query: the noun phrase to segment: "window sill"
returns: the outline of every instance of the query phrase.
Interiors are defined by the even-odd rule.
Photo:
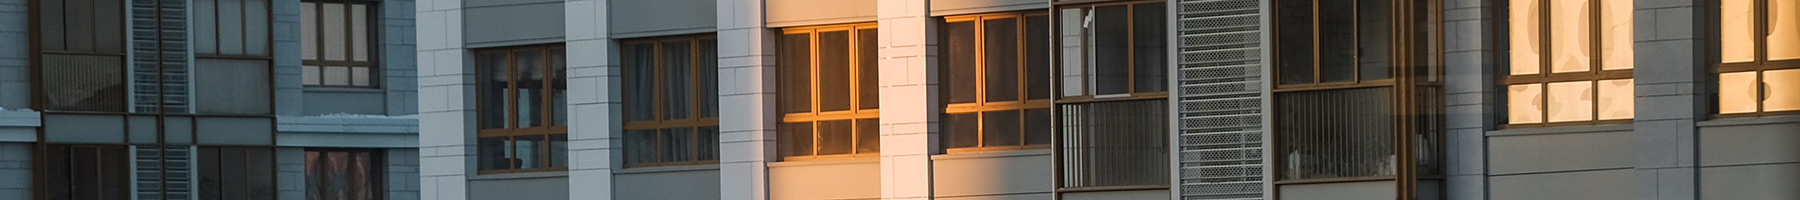
[[[1151,190],[1163,190],[1170,189],[1170,187],[1165,185],[1143,185],[1139,186],[1111,186],[1089,187],[1063,188],[1058,188],[1056,192],[1060,193],[1085,192],[1117,191]]]
[[[818,160],[788,161],[772,162],[768,163],[767,167],[775,168],[782,167],[818,166],[823,165],[839,165],[862,164],[880,164],[880,157],[863,157],[861,158],[824,159]]]
[[[387,92],[383,89],[377,88],[344,87],[319,86],[303,86],[302,91],[307,92],[331,92],[354,93],[380,93]]]
[[[660,166],[652,167],[648,167],[626,168],[615,171],[614,174],[641,174],[664,173],[676,172],[699,171],[715,171],[719,170],[719,166],[716,164],[696,164],[694,165]]]
[[[546,171],[542,172],[529,172],[511,173],[489,174],[484,174],[472,176],[468,180],[474,181],[481,180],[500,180],[523,179],[555,178],[569,177],[567,171]]]
[[[1486,136],[1492,137],[1511,136],[1534,135],[1561,134],[1584,133],[1627,131],[1635,129],[1631,124],[1608,124],[1606,125],[1580,126],[1567,126],[1549,127],[1529,128],[1507,129],[1503,130],[1487,131]]]
[[[1047,156],[1048,156],[1052,153],[1050,149],[1046,148],[1036,148],[1032,149],[1021,149],[1009,150],[987,151],[969,152],[949,153],[930,156],[932,160],[947,160],[970,159],[1004,158],[1009,157]]]
[[[1713,127],[1736,126],[1772,124],[1800,123],[1800,115],[1780,115],[1778,116],[1750,117],[1722,118],[1717,118],[1710,120],[1698,122],[1695,124],[1699,127]]]

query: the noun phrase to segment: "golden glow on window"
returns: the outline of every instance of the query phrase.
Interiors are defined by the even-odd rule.
[[[1756,72],[1741,72],[1737,73],[1728,73],[1720,74],[1719,83],[1719,109],[1720,113],[1748,113],[1757,111],[1757,103],[1759,87],[1756,80]]]
[[[1634,87],[1632,79],[1620,79],[1616,80],[1606,80],[1598,81],[1598,116],[1598,120],[1629,119],[1634,117]]]
[[[1552,66],[1551,73],[1580,72],[1590,70],[1591,52],[1590,40],[1592,32],[1590,24],[1593,21],[1589,18],[1590,2],[1584,1],[1559,0],[1552,1],[1550,17],[1551,25]]]
[[[1508,103],[1509,123],[1514,124],[1535,123],[1539,123],[1543,122],[1542,115],[1543,115],[1541,107],[1543,98],[1542,93],[1542,88],[1540,84],[1526,84],[1522,85],[1512,85],[1508,87]]]
[[[1767,38],[1768,42],[1766,48],[1769,60],[1800,59],[1800,1],[1792,0],[1770,0],[1768,3],[1767,15],[1768,13],[1767,24],[1770,32]]]
[[[1563,122],[1593,120],[1593,87],[1591,82],[1583,81],[1579,82],[1567,82],[1551,83],[1547,84],[1548,98],[1547,110],[1549,114],[1548,119],[1551,122]]]
[[[1511,0],[1509,6],[1510,42],[1510,73],[1505,82],[1508,87],[1508,125],[1563,125],[1592,124],[1598,121],[1632,119],[1635,113],[1635,95],[1631,70],[1635,67],[1634,44],[1633,4],[1631,0]]]
[[[1722,0],[1721,5],[1721,47],[1738,47],[1736,48],[1720,48],[1723,63],[1750,62],[1755,60],[1755,48],[1747,48],[1755,46],[1753,37],[1757,34],[1753,25],[1756,21],[1753,17],[1755,0]]]
[[[1788,70],[1773,70],[1764,72],[1763,77],[1763,82],[1768,85],[1763,89],[1768,96],[1763,102],[1763,111],[1795,111],[1800,110],[1800,69],[1790,69]]]
[[[1520,75],[1535,74],[1539,73],[1541,52],[1540,48],[1538,0],[1512,0],[1509,22],[1510,28],[1510,47],[1511,75]]]
[[[1602,22],[1601,26],[1603,59],[1602,70],[1627,69],[1632,69],[1634,64],[1633,47],[1633,21],[1632,17],[1633,5],[1631,0],[1607,0],[1602,3]]]

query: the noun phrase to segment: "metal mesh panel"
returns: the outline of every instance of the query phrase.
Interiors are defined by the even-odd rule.
[[[132,0],[131,5],[131,34],[130,39],[133,44],[131,57],[133,111],[140,113],[170,112],[185,113],[189,111],[188,81],[189,83],[186,23],[186,1],[170,0]]]
[[[192,193],[191,172],[191,158],[190,149],[186,146],[162,146],[146,145],[148,146],[137,146],[134,158],[136,165],[137,199],[179,199],[183,200],[191,198]]]
[[[1180,100],[1176,107],[1179,112],[1179,194],[1181,199],[1263,199],[1265,194],[1264,144],[1264,100],[1265,81],[1262,56],[1261,2],[1256,0],[1180,0],[1175,15],[1177,19],[1178,82],[1175,95]]]

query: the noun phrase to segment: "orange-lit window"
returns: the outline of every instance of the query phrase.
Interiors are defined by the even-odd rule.
[[[1800,110],[1800,2],[1774,0],[1723,0],[1721,4],[1720,38],[1721,62],[1716,69],[1719,74],[1718,83],[1718,109],[1720,116],[1756,116],[1774,113],[1792,114]]]
[[[876,86],[878,70],[876,24],[855,24],[784,29],[778,41],[778,110],[781,122],[778,128],[779,153],[787,160],[798,160],[843,157],[864,157],[877,155],[880,147],[879,118],[879,98]]]
[[[718,97],[716,40],[709,35],[638,39],[622,42],[620,49],[622,53],[624,110],[624,158],[627,167],[706,164],[716,163],[718,159]]]
[[[1048,46],[1049,17],[1043,12],[1012,13],[946,17],[941,29],[939,90],[946,104],[940,127],[941,146],[948,152],[1034,148],[1048,148],[1051,140],[1050,123],[1050,70]]]
[[[1510,0],[1508,27],[1510,55],[1508,75],[1505,80],[1507,99],[1507,125],[1515,127],[1617,123],[1627,122],[1634,117],[1632,5],[1629,0]]]
[[[476,91],[478,123],[477,164],[480,173],[499,173],[564,170],[567,166],[567,122],[565,64],[564,48],[559,44],[495,48],[476,51]]]

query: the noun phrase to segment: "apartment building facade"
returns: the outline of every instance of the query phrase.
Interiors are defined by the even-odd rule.
[[[1,199],[419,199],[417,136],[413,2],[409,0],[6,0],[0,2],[0,184]]]
[[[1800,35],[1793,15],[1800,4],[1785,0],[1669,1],[1593,0],[584,0],[420,0],[417,8],[418,32],[421,198],[429,199],[1800,199],[1800,165],[1799,66],[1793,63]]]

